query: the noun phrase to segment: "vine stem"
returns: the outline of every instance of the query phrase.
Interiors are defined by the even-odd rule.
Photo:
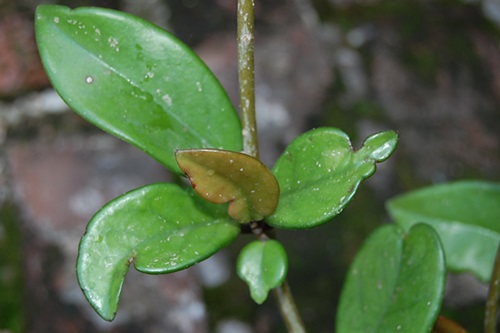
[[[489,291],[486,306],[485,323],[485,333],[496,333],[497,317],[498,302],[500,291],[500,245],[499,245],[496,256],[493,270],[489,286]]]
[[[258,148],[255,103],[255,90],[254,49],[254,0],[238,0],[237,31],[238,53],[238,63],[240,98],[240,106],[242,122],[243,145],[245,153],[258,158]]]
[[[238,68],[240,97],[240,106],[242,122],[242,126],[243,144],[244,152],[258,159],[258,149],[257,130],[255,106],[255,80],[254,57],[254,0],[238,0],[237,17]],[[286,279],[280,287],[274,289],[274,294],[284,321],[287,328],[290,333],[304,333],[306,332],[301,318],[298,311]]]
[[[291,292],[287,281],[285,280],[283,284],[279,287],[273,290],[275,297],[279,305],[279,308],[284,321],[289,333],[306,333],[305,327],[296,306]]]

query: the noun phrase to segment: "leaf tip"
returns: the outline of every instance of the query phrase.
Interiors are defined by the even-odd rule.
[[[391,130],[385,131],[373,134],[366,138],[361,149],[359,150],[363,155],[372,159],[376,162],[382,162],[389,158],[395,150],[398,144],[399,140],[399,135],[397,131]]]

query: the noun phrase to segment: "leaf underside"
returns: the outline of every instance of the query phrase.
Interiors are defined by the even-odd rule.
[[[432,186],[402,195],[387,202],[387,208],[391,216],[398,224],[407,229],[417,223],[424,222],[432,226],[440,236],[446,255],[446,261],[448,269],[458,272],[469,271],[484,282],[489,281],[492,271],[496,253],[500,239],[500,184],[480,181],[460,181],[440,185]]]
[[[173,155],[175,149],[188,148],[220,148],[238,151],[242,148],[241,126],[237,115],[225,91],[212,73],[194,52],[172,35],[152,24],[130,14],[102,8],[83,7],[74,10],[61,6],[42,5],[37,8],[35,25],[38,46],[45,69],[54,87],[68,105],[83,117],[102,129],[140,148],[171,170],[181,174]]]
[[[337,319],[337,333],[363,332],[372,333],[402,332],[413,333],[430,332],[439,313],[444,292],[446,273],[443,251],[438,236],[430,226],[423,224],[413,226],[405,235],[396,225],[387,225],[379,228],[372,234],[359,251],[350,269],[341,295]]]
[[[230,216],[242,223],[253,221],[259,221],[274,212],[277,204],[279,193],[279,187],[276,179],[269,169],[257,159],[243,153],[228,151],[208,149],[194,149],[190,150],[180,150],[176,152],[176,158],[180,167],[187,175],[193,187],[198,194],[208,201],[220,204],[229,202],[228,212]]]
[[[205,259],[233,241],[240,232],[239,226],[230,219],[225,212],[225,208],[205,202],[191,191],[187,192],[175,185],[162,183],[142,187],[127,193],[106,204],[91,220],[80,244],[77,266],[77,274],[80,285],[87,299],[103,319],[111,320],[115,317],[122,285],[130,264],[133,263],[138,271],[154,274],[174,272],[188,267]]]

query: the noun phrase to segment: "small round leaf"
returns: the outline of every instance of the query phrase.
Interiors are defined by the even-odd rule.
[[[246,245],[242,250],[238,258],[237,265],[237,271],[240,278],[248,284],[252,298],[256,303],[261,304],[265,301],[270,290],[281,285],[286,277],[288,266],[288,261],[286,253],[283,247],[278,241],[274,240],[261,241],[257,240]]]

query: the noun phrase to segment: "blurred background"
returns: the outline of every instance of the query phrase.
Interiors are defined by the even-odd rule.
[[[380,165],[377,173],[361,186],[360,191],[344,212],[331,223],[309,231],[279,232],[290,259],[289,281],[310,332],[333,332],[338,299],[346,271],[361,243],[374,228],[389,221],[384,208],[385,200],[406,191],[428,185],[460,179],[499,180],[500,172],[500,4],[498,0],[256,0],[256,82],[261,157],[270,168],[285,146],[300,133],[319,126],[336,126],[350,135],[357,148],[368,134],[384,129],[398,129],[401,139],[395,155]],[[34,10],[41,3],[114,8],[139,15],[172,32],[200,54],[225,87],[237,106],[236,0],[76,0],[70,1],[0,0],[0,333],[90,332],[249,333],[286,332],[272,297],[261,306],[253,305],[246,287],[234,274],[234,261],[241,246],[253,238],[245,236],[220,254],[188,270],[166,276],[149,276],[130,271],[125,282],[118,317],[110,324],[99,318],[85,300],[76,282],[75,265],[78,243],[92,214],[104,203],[126,191],[148,183],[170,179],[167,171],[145,154],[96,129],[67,108],[51,88],[39,60],[33,30]],[[481,332],[486,287],[465,273],[449,277],[443,313],[459,322],[471,332]]]

